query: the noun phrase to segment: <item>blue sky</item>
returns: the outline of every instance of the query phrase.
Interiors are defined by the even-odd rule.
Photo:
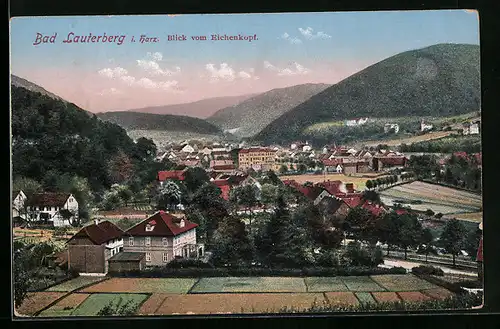
[[[213,15],[147,16],[43,17],[15,18],[11,20],[11,63],[12,73],[28,78],[33,74],[32,80],[42,80],[32,72],[44,70],[57,69],[59,78],[66,71],[65,81],[77,79],[82,72],[97,72],[105,68],[121,67],[135,74],[140,74],[136,66],[137,60],[144,59],[148,53],[161,53],[160,65],[169,70],[179,66],[183,72],[190,70],[190,82],[195,80],[195,70],[200,77],[208,64],[212,63],[217,67],[224,62],[236,72],[251,69],[258,73],[265,69],[264,61],[280,68],[273,72],[279,72],[295,62],[315,73],[313,69],[320,66],[339,65],[338,73],[343,65],[356,70],[406,50],[421,48],[439,43],[458,43],[479,44],[479,27],[477,13],[460,10],[438,11],[307,13],[279,14]],[[242,41],[199,41],[167,42],[166,38],[168,34],[209,35],[213,33],[230,34],[257,35],[258,40],[252,42]],[[97,43],[81,44],[62,44],[69,32],[73,32],[77,35],[103,35],[125,35],[127,39],[122,45]],[[58,34],[55,44],[33,45],[37,32],[46,35]],[[129,42],[133,35],[137,41],[141,34],[160,38],[160,43],[143,44]],[[281,84],[265,77],[261,74],[260,83],[264,89]],[[81,73],[71,77],[69,73],[77,71]],[[311,82],[315,82],[314,74],[310,74]],[[332,76],[333,83],[340,78]],[[231,80],[234,86],[236,80]]]

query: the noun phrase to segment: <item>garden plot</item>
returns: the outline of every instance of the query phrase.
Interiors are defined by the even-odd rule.
[[[432,289],[422,290],[422,294],[423,293],[430,297],[434,299],[445,299],[449,297],[453,296],[453,293],[443,288],[436,288]]]
[[[407,292],[398,292],[399,297],[404,301],[407,302],[418,302],[431,300],[432,298],[420,292],[416,291],[410,291],[412,292],[405,291]]]
[[[377,302],[380,303],[396,302],[400,302],[401,300],[398,295],[394,292],[373,292],[372,295]]]
[[[167,297],[172,295],[173,294],[154,293],[143,303],[137,313],[140,315],[154,315],[155,313]]]
[[[358,292],[354,294],[360,302],[360,303],[365,304],[371,304],[376,303],[376,302],[372,295],[368,292]]]
[[[39,317],[61,317],[70,316],[72,312],[90,296],[90,294],[80,293],[73,293],[63,299],[48,309],[40,313]]]
[[[287,277],[216,277],[214,278],[203,278],[191,289],[191,293],[209,293],[224,292],[228,293],[247,292],[259,292],[263,293],[268,292],[306,292],[306,286],[303,278]]]
[[[376,282],[368,276],[351,276],[347,277],[341,277],[342,282],[346,285],[349,291],[360,292],[384,291],[386,290]]]
[[[86,288],[81,291],[90,293],[99,292],[110,292],[117,293],[121,292],[125,293],[128,292],[132,293],[136,292],[145,293],[176,293],[183,294],[187,293],[196,282],[198,279],[186,278],[113,278]]]
[[[98,283],[98,282],[106,280],[106,278],[101,277],[83,276],[79,276],[79,277],[69,280],[55,286],[49,288],[45,290],[47,291],[62,292],[69,292],[80,288],[93,283]]]
[[[96,293],[97,294],[92,294],[70,314],[73,316],[93,316],[97,315],[100,310],[106,306],[111,302],[115,305],[122,305],[129,301],[138,306],[149,296],[146,294],[118,294]]]
[[[348,291],[347,286],[343,282],[340,277],[307,277],[304,279],[307,287],[307,292],[325,292],[344,291]]]
[[[327,301],[328,304],[336,306],[344,306],[355,305],[359,304],[359,302],[353,292],[326,292],[325,294]]]
[[[65,295],[65,293],[61,292],[33,292],[28,294],[26,298],[20,307],[16,309],[16,312],[21,315],[32,315],[37,312],[41,310],[49,305],[53,302]]]
[[[261,293],[242,294],[237,293],[233,294],[215,294],[173,295],[166,298],[156,312],[155,315],[184,314],[227,314],[231,313],[235,314],[248,313],[279,312],[283,308],[300,310],[309,308],[315,303],[321,305],[325,302],[324,295],[320,293]]]
[[[416,291],[435,288],[438,287],[424,280],[417,277],[411,274],[401,275],[374,275],[370,277],[382,287],[389,291],[397,292],[408,291]]]

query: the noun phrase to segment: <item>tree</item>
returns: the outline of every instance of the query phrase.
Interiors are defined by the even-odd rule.
[[[285,165],[281,165],[279,170],[280,174],[284,174],[288,171],[288,167]]]
[[[133,195],[132,191],[126,186],[121,186],[121,187],[118,192],[118,196],[122,199],[125,204],[126,208],[128,206],[128,202],[129,202]]]
[[[360,234],[372,217],[372,213],[368,210],[358,206],[359,207],[352,208],[347,215],[345,220],[346,226],[343,228],[353,233],[354,233],[356,238],[359,238]]]
[[[129,300],[122,304],[124,298],[119,297],[116,303],[112,300],[100,310],[97,314],[99,316],[130,316],[135,315],[136,310],[139,305],[131,300]]]
[[[430,210],[432,209],[428,209],[425,211],[425,215],[429,216],[433,216],[434,215],[434,211]]]
[[[366,201],[370,201],[377,204],[381,204],[381,201],[380,196],[376,191],[370,190],[366,191],[365,189],[362,194],[362,200]]]
[[[104,196],[101,204],[103,209],[109,211],[109,210],[113,210],[117,208],[121,201],[120,197],[118,195],[117,191],[109,190],[111,191],[106,192]]]
[[[179,186],[174,182],[169,180],[165,182],[159,189],[159,193],[157,197],[157,204],[160,209],[164,208],[170,210],[175,209],[177,205],[181,200],[181,192]]]
[[[108,164],[108,174],[110,178],[112,183],[121,183],[125,181],[131,177],[133,173],[133,165],[130,159],[124,152],[120,150],[114,157],[112,157]]]
[[[306,251],[308,247],[308,241],[305,230],[291,223],[291,215],[282,196],[278,196],[274,212],[260,233],[255,238],[255,244],[257,249],[258,255],[262,262],[268,266],[285,267],[297,267],[308,263],[309,258]]]
[[[473,230],[469,232],[466,236],[464,243],[464,250],[468,253],[469,257],[470,257],[475,260],[475,258],[477,254],[481,236],[482,236],[482,231],[479,229],[475,230]]]
[[[373,184],[372,180],[367,180],[365,184],[366,185],[366,189],[367,188],[370,190],[374,187]]]
[[[259,204],[258,199],[259,190],[254,184],[248,184],[243,186],[237,187],[231,190],[230,195],[230,200],[236,204],[245,207],[247,212],[249,213],[249,229],[251,233],[252,221],[252,215],[253,213],[252,208]]]
[[[218,228],[215,232],[213,237],[214,241],[214,247],[211,261],[217,266],[228,264],[231,266],[237,266],[247,264],[252,260],[253,254],[253,248],[244,224],[240,219],[230,216],[222,220]]]
[[[13,191],[21,191],[21,190],[27,195],[29,195],[43,191],[42,185],[40,183],[33,179],[25,177],[20,176],[13,178]]]
[[[274,185],[268,184],[263,184],[261,188],[260,194],[261,198],[261,202],[266,205],[269,205],[275,202],[277,195],[278,191],[278,187]]]
[[[424,252],[425,252],[425,261],[427,264],[428,259],[428,255],[433,249],[433,243],[434,239],[431,231],[429,228],[425,228],[422,232],[421,241],[425,246]]]
[[[462,249],[464,245],[464,239],[466,232],[465,228],[461,222],[454,218],[448,221],[445,226],[440,236],[440,242],[445,250],[453,256],[453,264],[455,267],[455,259]]]
[[[62,209],[59,211],[59,215],[63,218],[64,221],[70,221],[71,219],[75,219],[69,223],[71,224],[71,225],[76,227],[77,226],[80,224],[79,221],[74,218],[76,217],[75,215],[71,210],[67,209]]]
[[[210,181],[210,179],[206,171],[202,168],[197,167],[193,167],[187,169],[184,174],[185,178],[184,183],[189,193],[193,193],[195,192],[202,186],[206,183]]]
[[[307,166],[304,164],[302,163],[297,166],[297,171],[302,174],[306,172],[307,170]]]
[[[145,161],[149,159],[153,159],[157,153],[157,149],[156,145],[153,140],[143,137],[141,137],[136,141],[135,146],[135,154],[140,160]]]
[[[14,303],[15,307],[19,307],[27,296],[28,290],[30,283],[30,277],[29,273],[24,265],[26,263],[26,259],[27,255],[25,249],[21,248],[14,251],[13,262],[13,275],[14,287],[13,285]]]
[[[415,215],[408,214],[404,214],[399,216],[400,225],[399,226],[399,230],[398,245],[404,249],[405,257],[405,261],[407,258],[407,254],[408,248],[417,247],[420,243],[422,239],[423,230],[421,224]]]
[[[392,246],[397,246],[399,242],[399,232],[401,224],[399,216],[396,212],[392,211],[386,213],[376,222],[376,226],[375,233],[380,241],[387,244],[387,255],[389,255],[391,245]]]

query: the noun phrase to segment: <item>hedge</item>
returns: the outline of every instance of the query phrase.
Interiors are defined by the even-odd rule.
[[[482,305],[482,294],[465,293],[460,295],[452,296],[442,300],[431,300],[416,302],[406,302],[402,301],[378,303],[361,303],[357,305],[342,305],[332,304],[325,302],[322,304],[314,304],[309,308],[305,309],[291,308],[283,308],[277,311],[273,310],[268,310],[262,313],[317,313],[340,312],[362,312],[385,311],[412,311],[449,310],[470,309]]]
[[[411,271],[414,274],[419,275],[417,274],[424,275],[431,275],[442,276],[444,275],[444,271],[440,268],[428,265],[419,265],[421,266],[413,267]]]
[[[406,268],[398,267],[388,269],[376,267],[377,268],[357,266],[359,267],[354,267],[332,268],[320,267],[296,269],[285,268],[281,269],[271,268],[260,268],[256,267],[250,268],[166,268],[168,267],[148,269],[141,271],[113,272],[108,272],[108,276],[119,277],[154,278],[169,277],[195,278],[200,277],[257,276],[276,276],[295,277],[318,276],[359,276],[389,274],[407,274]]]

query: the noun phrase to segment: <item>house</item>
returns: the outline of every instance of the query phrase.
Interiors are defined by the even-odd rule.
[[[342,159],[331,159],[333,160],[327,159],[323,159],[322,162],[324,166],[324,170],[327,172],[332,173],[330,172],[340,173],[338,174],[342,173],[343,168],[342,167]]]
[[[229,194],[231,189],[231,185],[228,179],[213,179],[215,180],[211,180],[211,182],[221,189],[221,197],[226,200],[229,200]]]
[[[145,257],[145,253],[131,252],[120,252],[108,259],[108,272],[114,272],[114,273],[118,272],[139,271],[143,270],[146,266]]]
[[[228,164],[226,165],[216,165],[211,168],[214,171],[218,173],[230,173],[236,170],[236,168],[234,164]]]
[[[124,244],[124,252],[135,253],[145,253],[145,266],[162,266],[171,261],[176,257],[189,258],[197,258],[203,256],[204,252],[204,245],[196,242],[196,228],[198,224],[190,222],[186,217],[177,217],[163,211],[159,211],[150,217],[144,220],[127,230],[128,237]]]
[[[29,219],[35,221],[42,221],[46,224],[51,224],[55,227],[69,226],[73,220],[78,219],[78,202],[72,194],[68,193],[59,193],[46,192],[42,193],[36,193],[30,196],[26,201],[28,214]]]
[[[339,220],[345,220],[351,208],[349,206],[345,201],[341,198],[331,196],[322,199],[318,204],[319,209],[321,210],[326,217],[332,217]]]
[[[194,147],[188,144],[184,145],[180,150],[180,152],[185,153],[194,153],[196,151]]]
[[[271,169],[275,163],[275,155],[277,151],[269,148],[254,147],[254,148],[241,149],[238,154],[238,161],[239,169],[245,169],[252,168],[255,170],[267,170]]]
[[[162,186],[164,182],[168,180],[178,180],[183,181],[185,178],[185,170],[172,170],[170,171],[159,171],[157,175],[157,179],[159,182]]]
[[[399,126],[398,124],[390,123],[386,123],[384,126],[384,133],[388,133],[392,131],[397,134],[399,131]]]
[[[432,129],[433,129],[433,125],[431,124],[426,124],[422,118],[421,123],[421,131],[423,132],[428,131]]]
[[[308,144],[307,140],[306,143],[302,148],[303,153],[304,152],[308,152],[312,150],[312,146]]]
[[[93,224],[86,226],[81,229],[72,237],[66,242],[68,249],[68,268],[71,270],[76,270],[80,273],[95,273],[106,274],[108,271],[108,260],[116,254],[120,253],[123,249],[123,240],[124,232],[114,224],[108,221],[100,221],[96,220]]]
[[[297,150],[302,149],[305,144],[302,142],[296,141],[298,142],[295,142],[291,143],[290,148],[292,150]]]
[[[374,157],[372,163],[372,169],[375,171],[379,171],[405,167],[407,164],[408,160],[406,157],[402,156],[394,156],[392,157]]]
[[[229,165],[234,165],[234,163],[232,159],[224,159],[222,160],[211,160],[210,162],[210,166],[208,167],[213,168],[214,166]]]
[[[14,219],[18,218],[25,219],[24,208],[27,198],[26,194],[21,190],[17,191],[13,191],[12,196],[12,218]]]
[[[179,165],[183,165],[187,167],[197,167],[201,166],[201,161],[197,159],[188,159],[179,162]]]
[[[368,118],[364,117],[366,118],[359,118],[348,120],[347,120],[343,123],[347,126],[358,126],[366,124],[368,120]]]
[[[463,126],[463,134],[466,135],[470,135],[479,134],[480,132],[480,121],[475,121],[473,122],[464,123]]]

